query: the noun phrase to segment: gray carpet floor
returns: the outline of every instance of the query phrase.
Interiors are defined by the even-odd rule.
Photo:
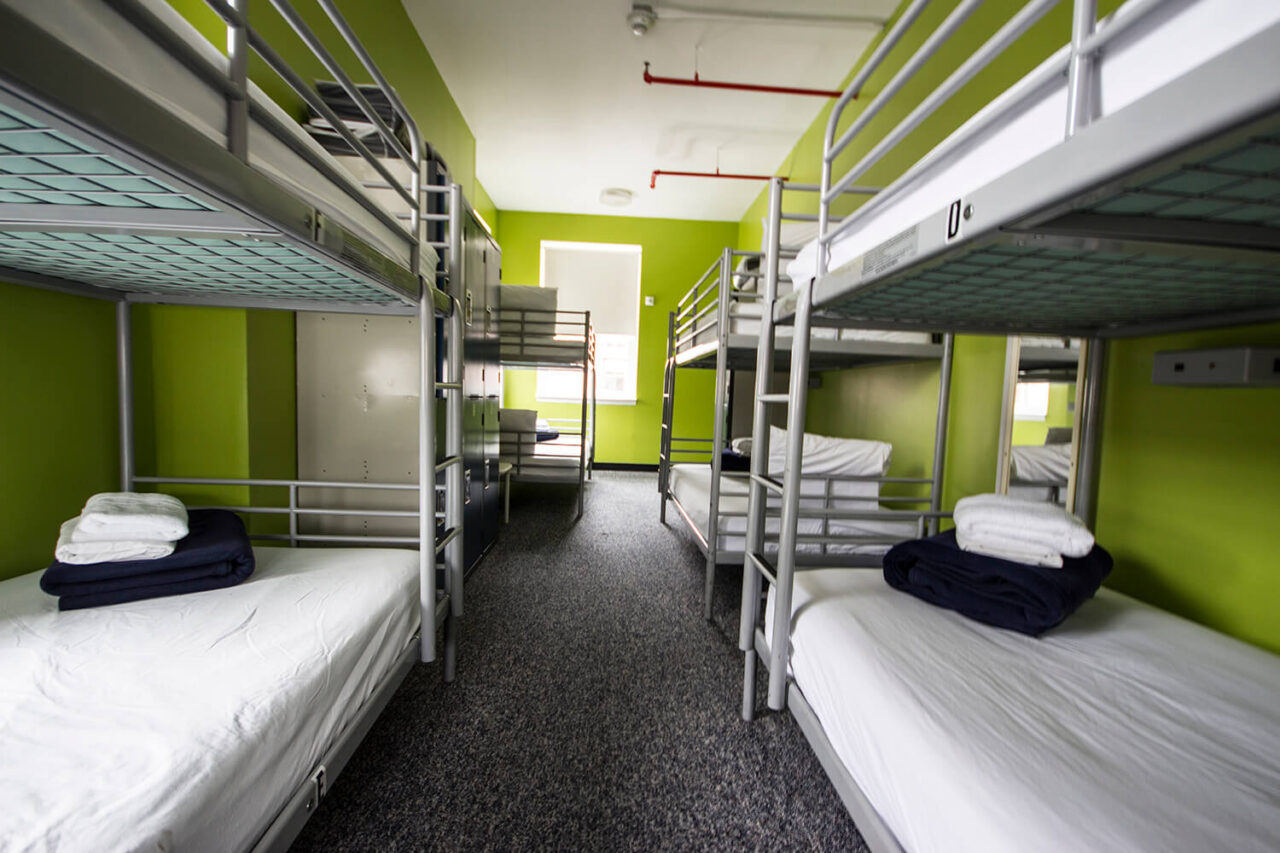
[[[659,524],[656,475],[597,471],[582,520],[573,522],[573,491],[552,486],[516,486],[502,538],[468,581],[457,680],[445,686],[438,665],[416,665],[294,846],[296,850],[865,850],[860,836],[789,713],[763,714],[750,725],[739,718],[742,657],[736,646],[740,571],[719,571],[714,622],[701,619],[702,559],[673,510],[669,528]]]

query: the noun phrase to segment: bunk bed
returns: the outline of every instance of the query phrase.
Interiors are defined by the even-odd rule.
[[[586,484],[594,463],[596,407],[595,338],[588,311],[558,310],[554,289],[512,285],[500,285],[498,329],[499,361],[502,369],[553,370],[580,375],[579,418],[548,419],[540,429],[536,411],[504,409],[499,419],[500,461],[511,465],[510,482],[577,484],[576,512],[579,519],[584,512]]]
[[[921,13],[925,0],[910,3],[840,97],[826,126],[818,236],[789,268],[797,290],[774,304],[769,321],[795,324],[789,393],[786,476],[773,485],[753,466],[740,641],[745,657],[742,715],[754,717],[757,662],[768,669],[767,706],[791,710],[872,850],[1273,849],[1280,844],[1280,662],[1276,657],[1104,589],[1067,623],[1040,641],[982,626],[888,589],[877,574],[857,570],[796,573],[799,441],[806,401],[804,365],[811,324],[834,317],[899,328],[1081,337],[1084,369],[1077,398],[1079,454],[1073,482],[1075,512],[1091,524],[1095,506],[1104,355],[1109,338],[1267,321],[1280,315],[1280,245],[1275,185],[1280,118],[1280,9],[1269,3],[1132,0],[1100,23],[1093,2],[1075,0],[1070,43],[969,120],[867,204],[837,220],[830,202],[1055,4],[1031,1],[843,174],[833,174],[837,157],[976,5],[962,2],[843,130],[840,115]],[[776,561],[763,554],[764,491],[781,486],[783,519]],[[764,404],[757,406],[753,443],[769,447]],[[763,627],[759,622],[764,580],[770,583]]]
[[[453,680],[462,603],[459,310],[436,286],[436,247],[424,238],[423,141],[404,106],[331,1],[317,0],[337,32],[408,128],[408,146],[396,138],[288,2],[273,2],[283,18],[364,112],[411,179],[404,187],[245,19],[244,4],[207,3],[227,25],[229,61],[165,3],[149,0],[77,3],[74,15],[60,6],[15,0],[0,7],[0,279],[116,303],[122,491],[184,483],[278,488],[288,494],[288,506],[235,506],[237,513],[287,516],[289,532],[255,536],[278,545],[391,545],[397,548],[257,548],[258,574],[227,590],[63,614],[35,585],[36,573],[6,581],[0,599],[0,663],[7,672],[0,787],[7,791],[0,835],[22,847],[285,850],[324,795],[416,659],[434,662],[442,623],[444,679]],[[146,302],[415,316],[419,326],[418,463],[413,483],[368,483],[151,477],[135,471],[131,305]],[[402,208],[389,211],[246,77],[250,50],[317,111],[393,192]],[[376,540],[300,532],[298,520],[318,515],[398,515],[416,520],[418,536]],[[315,487],[416,492],[414,511],[310,508],[298,496]],[[436,319],[447,324],[450,356],[436,373]],[[447,408],[444,455],[436,449],[436,394]]]
[[[778,270],[782,259],[795,254],[779,243],[760,252],[725,250],[683,296],[669,316],[659,457],[660,520],[665,524],[668,504],[673,505],[705,558],[703,617],[711,619],[716,565],[741,563],[746,529],[748,472],[724,470],[731,420],[734,371],[757,369],[762,313],[769,287],[779,291],[790,280]],[[893,516],[834,522],[820,515],[808,515],[799,522],[813,542],[803,548],[805,562],[818,564],[851,560],[873,566],[889,545],[918,534],[920,518],[910,516],[911,505],[937,507],[931,478],[888,478],[883,467],[820,473],[812,470],[805,476],[806,503],[823,510],[853,504],[874,513],[882,502],[893,506]],[[937,344],[930,333],[853,328],[844,323],[820,329],[811,344],[809,367],[815,371],[936,359],[950,366],[950,339]],[[713,437],[676,436],[674,430],[677,371],[684,369],[715,370]],[[939,461],[945,452],[945,421],[949,398],[949,369],[944,366],[938,406],[940,428],[935,437],[934,454]],[[791,346],[790,335],[776,334],[770,368],[788,369]],[[897,488],[929,488],[932,494],[921,496],[882,495],[879,488],[888,483]],[[781,202],[770,213],[770,221],[803,220],[812,217],[783,211]],[[776,547],[777,518],[771,518],[766,536],[770,550]],[[817,186],[795,184],[782,187],[796,193],[813,193]]]

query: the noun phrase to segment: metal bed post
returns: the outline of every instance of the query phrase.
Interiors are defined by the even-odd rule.
[[[764,560],[764,541],[768,493],[762,481],[768,474],[770,428],[767,395],[770,389],[775,353],[774,303],[777,295],[782,195],[781,178],[771,178],[768,188],[768,217],[766,241],[764,289],[757,351],[748,511],[745,544],[739,639],[739,649],[744,652],[744,680],[741,712],[743,719],[749,721],[754,718],[757,658],[754,635],[759,616],[762,580],[754,560]]]
[[[709,512],[707,526],[707,549],[704,584],[704,599],[703,616],[709,621],[712,617],[715,569],[718,556],[718,523],[722,466],[722,452],[725,439],[725,429],[726,385],[728,373],[727,358],[729,307],[728,295],[731,284],[732,250],[726,247],[722,252],[718,287],[717,322],[717,351],[715,377],[714,412],[715,419],[711,455],[711,479],[709,489]]]
[[[591,334],[590,311],[585,311],[583,318],[583,355],[582,378],[582,397],[580,413],[580,454],[578,480],[577,518],[581,519],[584,509],[584,498],[587,455],[588,425],[588,400],[591,358]]]
[[[1011,475],[1011,442],[1014,414],[1014,406],[1019,370],[1020,336],[1013,335],[1006,338],[1006,353],[1002,392],[1002,404],[995,488],[996,493],[1007,494]]]
[[[465,317],[462,304],[456,295],[462,281],[455,279],[462,256],[461,248],[463,199],[460,184],[450,183],[448,197],[449,213],[447,241],[449,286],[455,293],[452,299],[453,327],[450,342],[451,380],[458,386],[453,390],[455,409],[447,412],[448,426],[454,430],[453,441],[447,445],[449,457],[459,460],[447,469],[453,476],[452,482],[446,474],[446,490],[450,495],[448,507],[454,510],[454,523],[448,525],[459,532],[446,550],[446,567],[452,615],[457,618],[463,615],[465,564],[462,538],[464,490],[462,419],[463,399],[462,385],[465,368],[463,360],[463,345]]]
[[[950,388],[953,358],[954,336],[949,333],[943,336],[943,351],[940,369],[938,408],[935,435],[934,457],[932,474],[930,511],[935,514],[930,517],[928,525],[930,536],[939,533],[940,519],[937,513],[941,511],[942,497],[942,487],[945,468],[945,460],[950,401]]]
[[[248,82],[248,59],[249,51],[246,24],[227,21],[227,54],[228,58],[227,73],[231,88],[227,95],[227,134],[228,150],[241,161],[248,162],[248,137],[249,115]],[[247,23],[249,11],[248,6],[249,0],[227,0],[228,4],[239,13],[242,21]]]
[[[665,524],[670,474],[674,420],[675,374],[675,330],[676,312],[669,312],[667,357],[664,369],[663,416],[662,431],[660,435],[660,457],[659,488],[661,496],[660,511],[660,522]]]
[[[1071,490],[1074,497],[1073,511],[1092,529],[1096,520],[1096,506],[1101,430],[1106,347],[1104,339],[1096,338],[1086,341],[1087,349],[1083,393],[1077,394],[1077,405],[1081,407],[1081,431],[1075,481]]]
[[[135,471],[133,399],[133,374],[131,340],[131,306],[127,300],[121,299],[116,305],[117,356],[118,362],[118,402],[119,412],[121,468],[120,475],[121,491],[133,491]]]
[[[768,704],[772,710],[781,710],[785,705],[790,647],[789,632],[796,554],[798,516],[801,485],[803,440],[807,400],[813,280],[797,286],[799,297],[797,302],[792,347],[785,461],[774,604],[774,617],[770,642],[770,671]]]
[[[1096,85],[1096,64],[1092,56],[1084,51],[1085,42],[1092,36],[1096,26],[1097,12],[1097,0],[1074,0],[1073,8],[1071,52],[1068,69],[1067,109],[1065,135],[1068,139],[1091,122],[1096,103],[1094,92]]]
[[[420,659],[424,662],[432,662],[436,656],[436,616],[435,481],[436,477],[434,388],[435,382],[435,345],[434,302],[425,291],[419,302],[419,365],[420,371],[418,416],[419,496],[418,518],[419,536]],[[451,638],[446,636],[446,667],[455,653]]]
[[[595,346],[596,342],[593,332],[591,341],[590,358],[591,406],[591,449],[589,457],[588,478],[590,479],[594,466],[597,414],[597,396],[598,392],[595,360],[596,356]]]
[[[451,607],[445,622],[446,638],[454,635],[456,643],[457,621],[462,617],[463,607],[464,541],[462,536],[463,520],[463,448],[462,425],[463,416],[462,364],[464,331],[461,304],[453,297],[449,319],[448,356],[449,374],[447,378],[445,452],[447,466],[445,472],[445,534],[453,536],[444,547],[445,586]],[[446,657],[445,681],[453,681],[454,670],[450,659]]]

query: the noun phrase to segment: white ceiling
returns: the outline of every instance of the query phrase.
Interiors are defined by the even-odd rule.
[[[703,79],[837,89],[875,34],[875,27],[664,19],[661,0],[652,3],[660,18],[644,37],[634,37],[626,21],[632,0],[403,0],[404,5],[476,138],[476,175],[499,209],[736,221],[762,188],[757,182],[660,177],[655,190],[648,188],[653,169],[770,174],[775,172],[826,101],[818,98],[643,84],[643,62],[658,76],[691,77],[696,69]],[[718,9],[888,17],[897,4],[892,0],[708,0]],[[634,202],[620,209],[598,201],[602,188],[621,187],[634,191]]]

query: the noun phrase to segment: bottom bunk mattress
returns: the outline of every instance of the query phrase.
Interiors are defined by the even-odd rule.
[[[254,844],[392,667],[419,627],[417,552],[393,550],[257,548],[257,569],[250,579],[230,589],[59,613],[56,600],[39,590],[39,571],[0,584],[0,848],[20,850],[241,850]]]
[[[749,501],[749,486],[744,476],[721,476],[720,515],[718,522],[718,550],[723,554],[741,554],[745,547],[746,517]],[[703,539],[707,538],[710,509],[711,468],[705,464],[679,463],[671,466],[671,491],[697,527]],[[891,539],[894,543],[919,536],[917,524],[904,521],[833,521],[829,529],[834,536],[861,536]],[[826,545],[826,553],[876,555],[885,553],[893,543],[858,544],[848,541]],[[805,516],[803,506],[797,528],[800,535],[817,535],[823,533],[823,519]],[[774,541],[766,543],[766,552],[777,552],[776,536],[779,528],[779,519],[775,516],[766,520],[766,533],[775,537]],[[821,553],[823,545],[808,543],[799,545],[797,550],[804,553]],[[874,510],[878,506],[867,502],[864,508]]]
[[[838,757],[906,851],[1256,851],[1280,849],[1280,658],[1104,588],[1060,627],[1038,639],[981,625],[893,590],[874,570],[818,570],[795,576],[791,671]]]

